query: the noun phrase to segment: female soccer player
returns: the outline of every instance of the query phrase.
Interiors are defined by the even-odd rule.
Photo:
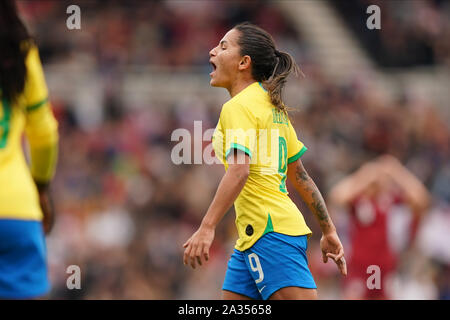
[[[351,299],[392,299],[389,283],[397,268],[399,253],[392,247],[392,243],[389,239],[389,230],[390,216],[395,214],[395,207],[400,205],[410,210],[412,222],[409,226],[405,225],[409,234],[408,245],[413,243],[414,236],[420,221],[428,209],[431,197],[426,188],[415,176],[394,157],[389,155],[383,155],[365,164],[355,172],[343,179],[330,190],[330,203],[345,208],[349,215],[351,254],[349,260],[349,273],[343,287],[344,297]],[[378,267],[380,271],[379,287],[371,288],[367,287],[367,278],[372,274],[366,270],[374,266]]]
[[[43,297],[49,290],[46,261],[46,250],[44,234],[50,232],[53,220],[53,214],[48,187],[50,181],[54,173],[57,155],[57,123],[52,113],[48,99],[48,93],[37,49],[17,13],[17,9],[13,0],[1,0],[0,5],[0,298],[18,298],[23,299]],[[24,131],[29,144],[31,167],[27,165],[21,145],[21,138]]]
[[[216,154],[224,163],[226,172],[219,185],[214,198],[199,228],[185,243],[184,262],[195,268],[197,264],[202,265],[209,257],[209,249],[214,238],[216,226],[234,202],[236,214],[236,222],[239,238],[229,262],[223,286],[223,299],[317,299],[316,285],[308,268],[306,252],[308,238],[311,232],[299,210],[289,197],[286,188],[286,177],[290,180],[319,222],[323,234],[320,243],[325,263],[329,257],[335,261],[341,273],[346,274],[344,251],[332,221],[329,216],[322,196],[303,166],[300,158],[307,149],[299,140],[288,118],[286,108],[281,99],[281,93],[287,77],[292,72],[298,71],[298,67],[290,55],[276,49],[272,37],[264,30],[249,23],[242,23],[230,30],[210,53],[210,61],[213,67],[210,84],[216,87],[225,87],[232,97],[223,106],[213,138],[213,144]]]

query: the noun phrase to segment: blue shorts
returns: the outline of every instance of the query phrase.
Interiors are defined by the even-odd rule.
[[[224,283],[222,289],[243,295],[251,298],[260,300],[262,299],[267,300],[273,293],[282,288],[291,286],[314,289],[318,288],[309,269],[306,252],[307,246],[307,236],[291,236],[273,232],[269,232],[262,237],[250,248],[242,252],[235,249],[229,261]]]
[[[0,219],[0,298],[13,299],[22,299],[37,298],[45,294],[49,291],[50,287],[47,275],[46,252],[46,247],[42,224],[40,221],[32,221],[9,219]]]

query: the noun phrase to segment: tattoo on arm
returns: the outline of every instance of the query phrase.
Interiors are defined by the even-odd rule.
[[[299,183],[307,181],[309,177],[306,171],[302,170],[298,165],[296,168],[296,178]]]
[[[312,211],[318,219],[318,221],[320,225],[322,230],[325,230],[330,228],[331,227],[330,220],[323,197],[322,196],[318,190],[316,186],[315,185],[315,189],[312,193],[312,197],[313,201],[311,202],[310,207],[314,208]]]
[[[312,197],[313,201],[312,201],[311,205],[315,210],[315,212],[319,220],[328,220],[328,215],[323,198],[317,190],[316,190],[312,192]]]
[[[327,229],[331,227],[331,223],[329,215],[326,207],[325,202],[320,192],[315,184],[304,169],[297,165],[296,172],[296,176],[297,184],[301,187],[302,191],[300,194],[305,202],[313,213],[317,218],[320,225],[322,229]]]

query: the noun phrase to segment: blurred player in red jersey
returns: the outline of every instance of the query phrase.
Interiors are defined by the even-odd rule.
[[[388,215],[392,214],[395,205],[406,205],[414,215],[409,242],[413,239],[419,221],[429,204],[429,194],[422,183],[414,176],[394,157],[386,155],[364,165],[354,173],[345,178],[330,191],[330,201],[335,205],[346,207],[350,217],[349,235],[351,246],[348,267],[348,276],[345,280],[344,291],[344,297],[348,299],[387,299],[391,298],[387,292],[388,280],[396,269],[397,263],[396,253],[389,241],[388,229],[389,219]],[[367,283],[369,278],[375,273],[369,266],[379,266],[380,287],[370,289]]]

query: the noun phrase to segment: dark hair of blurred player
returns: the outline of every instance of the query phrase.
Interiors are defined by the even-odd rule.
[[[11,100],[15,100],[24,89],[26,72],[25,60],[29,47],[29,41],[31,38],[26,28],[18,16],[15,3],[12,1],[9,0],[5,1],[0,1],[0,84],[4,96]]]

